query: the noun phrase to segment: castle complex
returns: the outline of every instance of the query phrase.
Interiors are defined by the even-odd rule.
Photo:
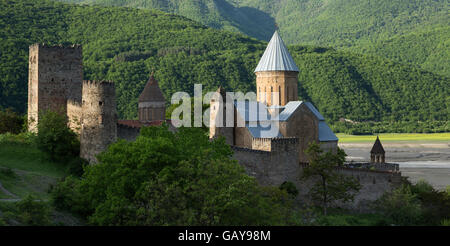
[[[287,181],[292,182],[300,192],[299,197],[305,198],[311,187],[311,182],[300,179],[308,161],[305,151],[310,143],[318,143],[324,151],[336,152],[338,139],[327,124],[324,118],[311,102],[298,101],[298,76],[299,70],[279,34],[275,32],[255,71],[257,92],[255,101],[241,101],[237,100],[227,101],[226,91],[220,86],[210,105],[210,138],[224,137],[234,152],[233,156],[246,170],[248,174],[254,176],[260,184],[278,186]],[[142,126],[158,126],[166,122],[173,131],[175,129],[165,117],[166,101],[153,74],[151,76],[139,98],[138,109],[139,120],[118,120],[116,108],[115,84],[107,81],[83,81],[82,50],[81,46],[74,45],[69,47],[36,44],[30,46],[29,63],[28,104],[29,130],[36,131],[40,115],[48,109],[67,115],[70,128],[79,134],[81,146],[80,155],[91,163],[96,163],[96,156],[119,138],[131,141],[137,138]],[[335,168],[339,172],[353,176],[364,186],[356,196],[354,206],[363,206],[364,202],[377,199],[386,191],[400,184],[401,175],[397,167],[386,164],[381,144],[378,138],[372,154],[372,161],[379,170],[361,169],[346,167]]]
[[[48,46],[44,44],[35,44],[30,46],[29,53],[28,111],[29,130],[36,133],[40,115],[48,110],[61,113],[68,117],[69,127],[80,135],[80,156],[91,163],[96,163],[96,155],[105,150],[108,145],[120,138],[133,141],[138,135],[142,126],[156,126],[169,121],[165,121],[165,100],[156,80],[152,75],[139,98],[139,120],[118,120],[117,113],[115,89],[114,83],[107,81],[91,81],[83,80],[82,47],[78,45],[73,45],[68,47],[60,46]]]

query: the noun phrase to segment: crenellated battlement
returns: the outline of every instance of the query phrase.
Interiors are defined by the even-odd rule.
[[[115,86],[114,82],[105,80],[83,80],[83,87],[85,86],[89,88],[102,87],[115,87]]]
[[[287,137],[285,138],[252,138],[252,149],[268,151],[290,151],[297,152],[299,142],[298,138],[292,137]]]
[[[49,49],[82,49],[82,45],[78,44],[64,45],[65,44],[51,45],[44,43],[35,43],[29,46],[30,49],[42,48]]]

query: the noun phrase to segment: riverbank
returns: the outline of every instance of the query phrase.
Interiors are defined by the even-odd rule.
[[[403,176],[408,176],[410,180],[414,183],[423,178],[438,189],[443,189],[450,184],[450,133],[440,133],[438,134],[380,134],[379,136],[386,153],[386,162],[398,163]],[[357,136],[338,134],[339,140],[339,147],[343,149],[347,154],[347,161],[366,162],[370,160],[370,151],[377,136]]]

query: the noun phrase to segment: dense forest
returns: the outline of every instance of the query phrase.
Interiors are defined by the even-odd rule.
[[[3,0],[0,4],[0,108],[11,107],[20,112],[25,112],[27,99],[27,68],[28,46],[33,43],[63,44],[77,43],[83,45],[84,79],[107,79],[116,82],[119,118],[135,118],[137,114],[137,99],[147,80],[150,72],[154,71],[166,98],[170,100],[172,93],[179,91],[192,92],[194,83],[202,83],[205,91],[215,90],[220,84],[228,90],[248,92],[255,90],[255,78],[253,71],[267,44],[240,34],[208,28],[186,18],[154,10],[143,10],[128,8],[72,5],[41,0]],[[447,121],[449,114],[449,78],[432,73],[419,68],[375,56],[357,54],[328,48],[295,45],[289,48],[299,68],[300,99],[312,101],[327,118],[331,122],[344,118],[356,121]]]
[[[450,21],[448,13],[450,9],[447,0],[403,0],[399,1],[379,0],[286,0],[282,1],[268,0],[192,0],[188,1],[170,0],[60,0],[60,1],[111,6],[123,6],[139,8],[153,8],[187,17],[214,28],[240,32],[259,39],[268,41],[277,24],[287,44],[306,44],[333,47],[363,54],[374,54],[399,61],[418,65],[427,70],[445,75],[450,76],[449,44],[450,32],[448,25]]]

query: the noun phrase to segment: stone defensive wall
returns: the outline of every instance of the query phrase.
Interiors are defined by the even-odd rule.
[[[79,135],[81,134],[82,114],[83,116],[82,110],[82,106],[81,102],[76,101],[72,100],[68,100],[67,103],[67,113],[69,128]]]
[[[233,158],[237,160],[245,169],[248,175],[254,176],[261,185],[270,186],[278,186],[284,182],[287,181],[295,182],[298,178],[300,169],[298,163],[298,152],[294,151],[270,151],[242,148],[233,146],[232,148],[234,152]]]
[[[252,138],[252,149],[257,150],[270,151],[274,152],[275,151],[295,151],[298,155],[298,146],[299,142],[298,138],[293,137],[289,137],[287,138]]]

